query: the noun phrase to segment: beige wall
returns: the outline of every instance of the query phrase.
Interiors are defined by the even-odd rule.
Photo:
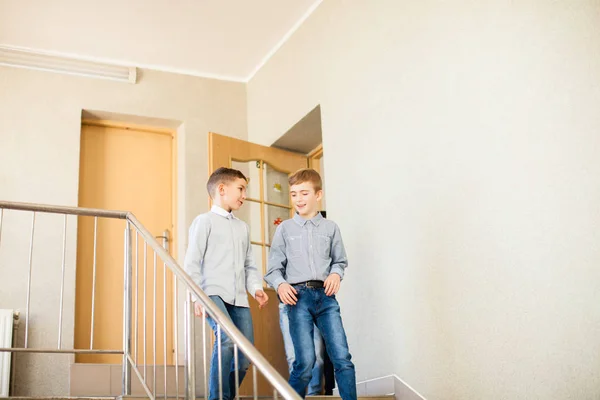
[[[359,380],[395,373],[430,399],[592,399],[600,397],[600,307],[600,248],[598,244],[600,189],[600,134],[600,1],[551,2],[530,0],[519,2],[422,1],[416,2],[326,0],[253,80],[248,87],[249,140],[269,145],[319,103],[322,110],[328,213],[341,227],[351,262],[339,298]]]
[[[144,70],[137,85],[0,67],[0,199],[7,200],[77,206],[78,196],[79,142],[82,109],[96,110],[158,118],[181,122],[178,135],[179,179],[178,194],[179,254],[181,259],[186,247],[187,228],[194,216],[208,208],[205,187],[207,176],[207,132],[214,131],[241,138],[247,138],[246,103],[246,89],[244,84],[204,79]],[[59,296],[62,232],[62,218],[41,214],[36,225],[36,244],[33,261],[30,333],[30,346],[56,347]],[[0,307],[25,310],[26,297],[27,267],[30,219],[21,213],[6,212],[0,252]],[[69,356],[38,356],[19,356],[19,395],[68,395]],[[75,257],[75,224],[73,220],[69,231],[63,344],[66,348],[73,345],[73,312]],[[34,365],[29,361],[34,358],[45,361]]]

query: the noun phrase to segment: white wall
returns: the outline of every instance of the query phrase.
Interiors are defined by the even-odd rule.
[[[246,106],[246,87],[242,84],[143,70],[137,85],[0,67],[0,199],[4,200],[76,206],[78,201],[78,180],[81,109],[104,111],[179,121],[183,124],[178,130],[178,253],[181,260],[187,245],[187,229],[191,221],[198,213],[206,211],[208,203],[205,187],[208,166],[207,133],[213,131],[244,139],[247,135]],[[62,239],[62,220],[59,216],[40,215],[36,228],[36,243],[33,260],[30,335],[30,347],[56,347]],[[0,308],[17,308],[24,312],[26,304],[27,270],[30,219],[23,213],[6,211],[0,253]],[[18,366],[19,375],[17,381],[20,395],[68,395],[68,356],[20,355]],[[66,348],[73,347],[74,285],[76,234],[74,220],[69,229],[63,344]],[[33,357],[44,362],[31,363]]]
[[[322,111],[328,207],[328,216],[340,224],[351,262],[339,297],[359,380],[396,373],[429,399],[594,399],[600,397],[600,267],[598,239],[600,192],[600,112],[600,1],[553,2],[534,0],[518,2],[326,0],[248,85],[248,118],[249,140],[269,145],[319,103]]]

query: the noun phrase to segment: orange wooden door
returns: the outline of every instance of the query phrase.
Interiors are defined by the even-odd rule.
[[[97,124],[83,124],[81,136],[79,206],[132,211],[141,222],[158,237],[166,229],[173,233],[173,195],[174,191],[173,164],[174,135],[168,132],[156,132],[132,128]],[[173,280],[170,272],[165,272],[163,264],[158,261],[155,272],[152,249],[148,248],[146,266],[146,305],[143,301],[144,283],[144,247],[140,237],[135,251],[136,235],[132,229],[134,293],[138,294],[133,301],[134,323],[133,332],[137,332],[137,346],[135,336],[131,347],[139,352],[133,356],[142,364],[145,355],[148,363],[152,362],[154,356],[152,344],[156,341],[156,364],[172,364],[173,354]],[[96,267],[93,333],[93,349],[123,349],[123,261],[125,221],[121,220],[98,219],[96,243]],[[94,255],[94,218],[79,217],[76,284],[75,349],[89,349],[91,341],[92,313],[92,294]],[[121,355],[78,355],[75,362],[102,363],[122,363]],[[164,358],[164,321],[166,317],[167,359]],[[156,317],[154,313],[154,281],[156,277]],[[156,338],[153,332],[154,317],[157,325]],[[146,333],[146,350],[144,354],[143,342]],[[146,322],[144,330],[144,308],[146,312]],[[163,312],[165,301],[167,313]],[[169,247],[174,248],[172,241]]]

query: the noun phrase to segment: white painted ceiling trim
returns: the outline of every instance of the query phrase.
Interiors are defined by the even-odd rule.
[[[62,52],[42,50],[27,47],[17,46],[8,46],[0,43],[0,49],[9,49],[23,52],[29,54],[33,57],[47,58],[52,60],[57,63],[63,62],[67,64],[70,62],[75,63],[78,61],[97,64],[102,64],[109,67],[116,66],[130,68],[139,68],[212,79],[244,83],[248,83],[256,74],[277,52],[293,35],[319,6],[323,0],[318,0],[309,8],[259,62],[248,76],[235,76],[215,74],[197,70],[176,68],[163,65],[138,63],[130,60],[119,60],[106,58],[86,56]],[[36,68],[57,72],[69,73],[79,75],[85,75],[72,72],[60,71],[50,69]],[[24,67],[17,65],[5,65],[16,67]]]

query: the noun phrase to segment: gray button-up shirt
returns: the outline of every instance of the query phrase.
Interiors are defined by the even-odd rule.
[[[257,290],[262,290],[262,284],[254,261],[250,239],[250,231],[248,225],[223,209],[217,206],[213,206],[210,212],[202,214],[196,217],[191,225],[189,232],[189,242],[184,262],[184,269],[207,295],[219,295],[224,302],[237,306],[249,307],[246,290],[254,297]]]
[[[339,228],[335,222],[325,219],[320,213],[310,220],[306,220],[296,214],[293,219],[287,220],[278,226],[271,245],[268,264],[268,271],[264,279],[272,287],[277,289],[281,283],[287,282],[291,284],[313,280],[319,280],[323,281],[332,273],[338,273],[342,279],[348,262]]]

